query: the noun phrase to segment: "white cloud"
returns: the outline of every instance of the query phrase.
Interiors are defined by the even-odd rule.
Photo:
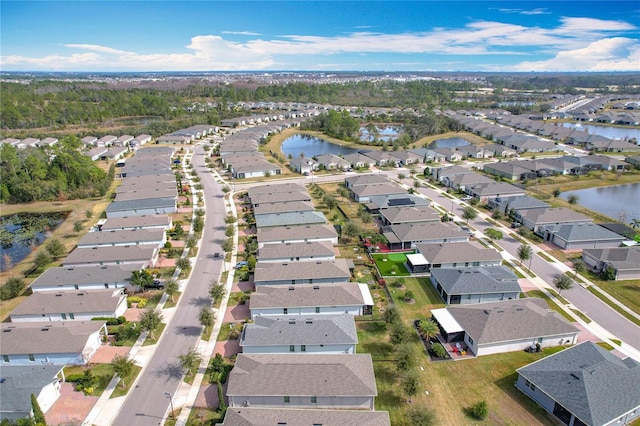
[[[258,33],[249,31],[221,31],[222,34],[236,35],[255,36],[259,36],[262,34]]]
[[[523,62],[511,68],[515,71],[563,71],[567,70],[578,71],[637,71],[640,63],[640,48],[636,40],[619,37],[599,40],[590,44],[584,48],[560,52],[553,58],[543,61],[531,61]]]
[[[629,69],[628,56],[637,40],[611,37],[616,33],[623,33],[636,28],[627,22],[585,18],[572,18],[564,17],[557,28],[545,28],[500,22],[476,21],[461,28],[436,28],[423,32],[392,34],[362,31],[344,35],[324,36],[290,34],[271,39],[263,39],[256,33],[227,31],[222,34],[237,34],[251,36],[249,40],[231,41],[220,35],[201,35],[193,37],[183,53],[160,52],[153,54],[140,54],[101,45],[76,43],[64,45],[67,49],[86,51],[82,53],[58,54],[38,58],[15,55],[0,58],[3,69],[56,70],[207,70],[260,70],[288,64],[291,69],[307,69],[301,61],[308,60],[311,64],[308,68],[315,69],[322,63],[332,62],[311,57],[350,54],[362,57],[377,54],[414,54],[425,55],[424,59],[412,57],[397,62],[398,66],[416,61],[429,63],[465,60],[458,58],[484,55],[553,57],[547,60],[523,62],[512,67],[523,70],[538,69],[569,70],[581,71],[584,64],[594,67],[608,66],[616,70]],[[375,64],[364,58],[361,63],[355,64],[353,68],[370,69]],[[397,64],[391,61],[389,68]],[[379,58],[370,58],[378,63]]]

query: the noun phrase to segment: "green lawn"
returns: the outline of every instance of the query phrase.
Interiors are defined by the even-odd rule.
[[[375,262],[379,272],[383,277],[406,276],[410,276],[409,272],[404,265],[404,262],[395,262],[388,258],[389,255],[385,254],[373,254],[372,257]]]
[[[142,367],[135,365],[132,369],[131,373],[124,378],[125,387],[122,386],[123,380],[122,378],[114,390],[110,397],[110,398],[114,398],[126,395],[130,389],[136,378],[141,371]]]
[[[217,337],[217,341],[222,341],[229,340],[232,334],[238,333],[236,334],[239,336],[243,328],[243,324],[229,323],[224,323],[221,327],[219,333]]]
[[[64,373],[66,377],[73,375],[83,375],[85,371],[90,370],[93,376],[97,378],[92,394],[94,396],[100,396],[104,391],[111,380],[114,374],[111,364],[96,364],[89,367],[85,366],[75,366],[71,365],[64,368]]]
[[[430,309],[441,308],[445,306],[442,300],[431,284],[429,278],[423,277],[417,278],[404,278],[406,289],[400,290],[390,285],[388,289],[396,305],[400,310],[401,317],[404,323],[409,324],[416,319],[427,317],[431,316]],[[404,301],[404,296],[407,291],[413,292],[415,303],[409,304]]]
[[[164,330],[166,326],[166,324],[164,323],[160,323],[159,325],[154,331],[155,338],[151,338],[151,334],[149,334],[143,343],[143,346],[148,346],[153,345],[157,343]]]

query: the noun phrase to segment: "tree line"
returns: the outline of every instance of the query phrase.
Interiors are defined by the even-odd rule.
[[[82,143],[76,136],[67,136],[50,148],[35,148],[19,149],[7,144],[0,145],[0,202],[9,203],[18,203],[38,201],[49,201],[86,198],[96,195],[100,196],[105,195],[113,180],[115,171],[113,164],[107,173],[99,167],[88,157],[80,154],[78,150]]]

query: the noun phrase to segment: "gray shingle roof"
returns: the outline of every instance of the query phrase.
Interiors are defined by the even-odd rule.
[[[287,202],[264,204],[254,207],[254,214],[256,217],[263,214],[290,212],[312,211],[314,210],[314,206],[311,202],[307,201],[290,201],[292,202]]]
[[[421,197],[406,193],[408,194],[379,195],[369,197],[370,202],[366,203],[367,208],[371,210],[391,208],[391,207],[400,205],[405,206],[429,206],[429,201]]]
[[[166,208],[175,207],[176,203],[176,198],[147,198],[138,200],[115,201],[111,202],[105,212],[125,211],[132,210],[132,211],[143,210],[153,208]]]
[[[252,205],[256,205],[274,203],[288,202],[295,201],[311,201],[310,195],[305,191],[297,191],[293,192],[284,192],[264,193],[256,194],[251,197],[251,201]]]
[[[324,224],[327,222],[323,213],[319,211],[301,211],[299,212],[291,212],[275,213],[259,215],[255,218],[257,228],[280,226],[292,226],[314,224]]]
[[[421,253],[430,264],[452,263],[480,261],[495,261],[499,262],[503,259],[499,252],[494,249],[482,247],[471,242],[459,242],[455,243],[416,244],[417,251]]]
[[[125,261],[130,262],[149,262],[156,253],[157,247],[148,245],[140,246],[120,246],[112,247],[112,246],[88,248],[75,248],[63,261],[63,265],[71,265],[81,263],[91,264],[90,263]]]
[[[29,285],[33,288],[63,284],[75,284],[82,285],[112,283],[119,282],[130,281],[133,270],[141,269],[142,264],[138,265],[115,265],[93,266],[71,267],[53,267],[46,270],[35,280]]]
[[[360,425],[373,426],[390,426],[389,412],[382,411],[343,410],[289,409],[266,408],[228,408],[222,426],[258,426],[283,424],[290,425],[313,425],[356,426]]]
[[[253,324],[247,323],[244,328],[240,343],[241,346],[303,345],[317,345],[356,344],[358,340],[354,319],[352,315],[343,314],[338,315],[270,316],[255,316]]]
[[[601,226],[591,223],[585,224],[568,224],[550,225],[543,228],[546,230],[555,233],[560,238],[569,242],[594,241],[614,241],[618,240],[621,242],[626,238]]]
[[[595,258],[612,265],[617,270],[621,270],[640,269],[640,246],[635,246],[631,247],[610,248],[598,249],[584,249],[583,253],[588,254]]]
[[[0,366],[0,376],[3,380],[0,384],[0,392],[3,396],[0,399],[0,412],[7,413],[30,413],[32,409],[31,400],[31,394],[38,396],[44,387],[56,381],[56,377],[62,368],[62,366],[46,365],[37,365],[32,366]]]
[[[259,243],[287,241],[299,239],[337,238],[337,233],[333,226],[326,224],[322,225],[314,225],[296,226],[276,227],[257,229],[257,238]]]
[[[251,294],[250,303],[251,309],[306,307],[347,306],[364,306],[364,299],[357,283],[345,283],[343,284],[324,284],[321,286],[258,286],[255,292]]]
[[[299,183],[293,182],[288,183],[272,184],[268,184],[252,187],[248,189],[248,194],[250,198],[257,195],[262,194],[274,193],[281,192],[306,192],[305,186]]]
[[[26,315],[69,313],[75,314],[97,312],[111,312],[115,311],[124,296],[120,290],[99,290],[83,291],[79,290],[71,291],[64,291],[38,292],[34,293],[27,298],[11,312],[11,316]]]
[[[47,354],[56,353],[60,354],[71,353],[80,353],[86,345],[90,335],[98,331],[105,325],[105,321],[57,321],[55,322],[33,322],[11,323],[0,323],[2,342],[0,349],[0,355]]]
[[[165,215],[144,215],[140,216],[134,216],[118,218],[109,218],[100,226],[103,231],[131,228],[144,228],[148,226],[164,226],[168,228],[171,222],[169,216]]]
[[[517,276],[511,272],[508,268],[501,266],[488,266],[484,267],[454,268],[440,268],[432,269],[431,274],[449,295],[456,294],[470,294],[509,292],[520,292],[520,288],[517,280]]]
[[[425,222],[421,223],[412,223],[392,225],[390,227],[392,231],[400,241],[410,241],[435,240],[445,238],[458,238],[463,237],[468,238],[468,234],[457,226],[446,223],[438,222]]]
[[[539,225],[550,223],[575,222],[580,221],[589,222],[590,218],[578,212],[565,208],[559,207],[561,208],[549,208],[529,209],[517,212],[523,217]]]
[[[407,192],[405,189],[394,183],[373,183],[375,184],[359,185],[351,188],[352,192],[359,197],[377,195],[403,194]]]
[[[589,340],[518,369],[518,373],[571,412],[586,424],[593,425],[607,424],[626,413],[640,406],[640,364],[629,358],[622,360]]]
[[[579,333],[578,329],[557,313],[548,309],[548,305],[543,299],[535,298],[509,300],[500,302],[446,307],[449,312],[469,335],[480,345],[485,344],[498,343],[529,338],[533,339],[541,337]]]
[[[229,376],[227,394],[231,396],[347,396],[377,396],[377,391],[372,362],[369,354],[256,354],[238,354],[235,365]]]
[[[428,205],[422,205],[420,206],[412,206],[392,207],[387,209],[381,210],[380,215],[386,218],[390,223],[409,222],[419,222],[440,221],[440,214],[434,209]]]
[[[388,183],[390,182],[386,175],[372,174],[366,174],[360,175],[352,176],[345,178],[345,183],[349,186],[356,187],[354,186],[368,185],[382,183]]]
[[[128,243],[135,244],[148,244],[152,243],[156,244],[164,239],[164,229],[158,229],[117,230],[106,230],[94,232],[90,232],[84,235],[77,244],[79,246],[93,245],[124,244]]]
[[[333,260],[321,260],[310,262],[301,262],[297,261],[278,263],[271,263],[257,262],[254,273],[255,282],[293,280],[327,279],[348,280],[351,276],[346,259],[335,259]]]
[[[313,242],[286,243],[282,244],[268,244],[258,249],[258,259],[260,260],[289,258],[304,257],[318,257],[335,256],[335,250],[332,243],[329,241],[317,241]]]

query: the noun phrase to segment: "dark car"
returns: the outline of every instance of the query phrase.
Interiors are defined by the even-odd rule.
[[[215,252],[213,255],[214,260],[215,259],[219,259],[221,256],[219,252]]]
[[[156,279],[157,280],[153,280],[153,281],[149,286],[148,284],[147,288],[154,289],[162,289],[165,287],[165,283],[161,281]]]

